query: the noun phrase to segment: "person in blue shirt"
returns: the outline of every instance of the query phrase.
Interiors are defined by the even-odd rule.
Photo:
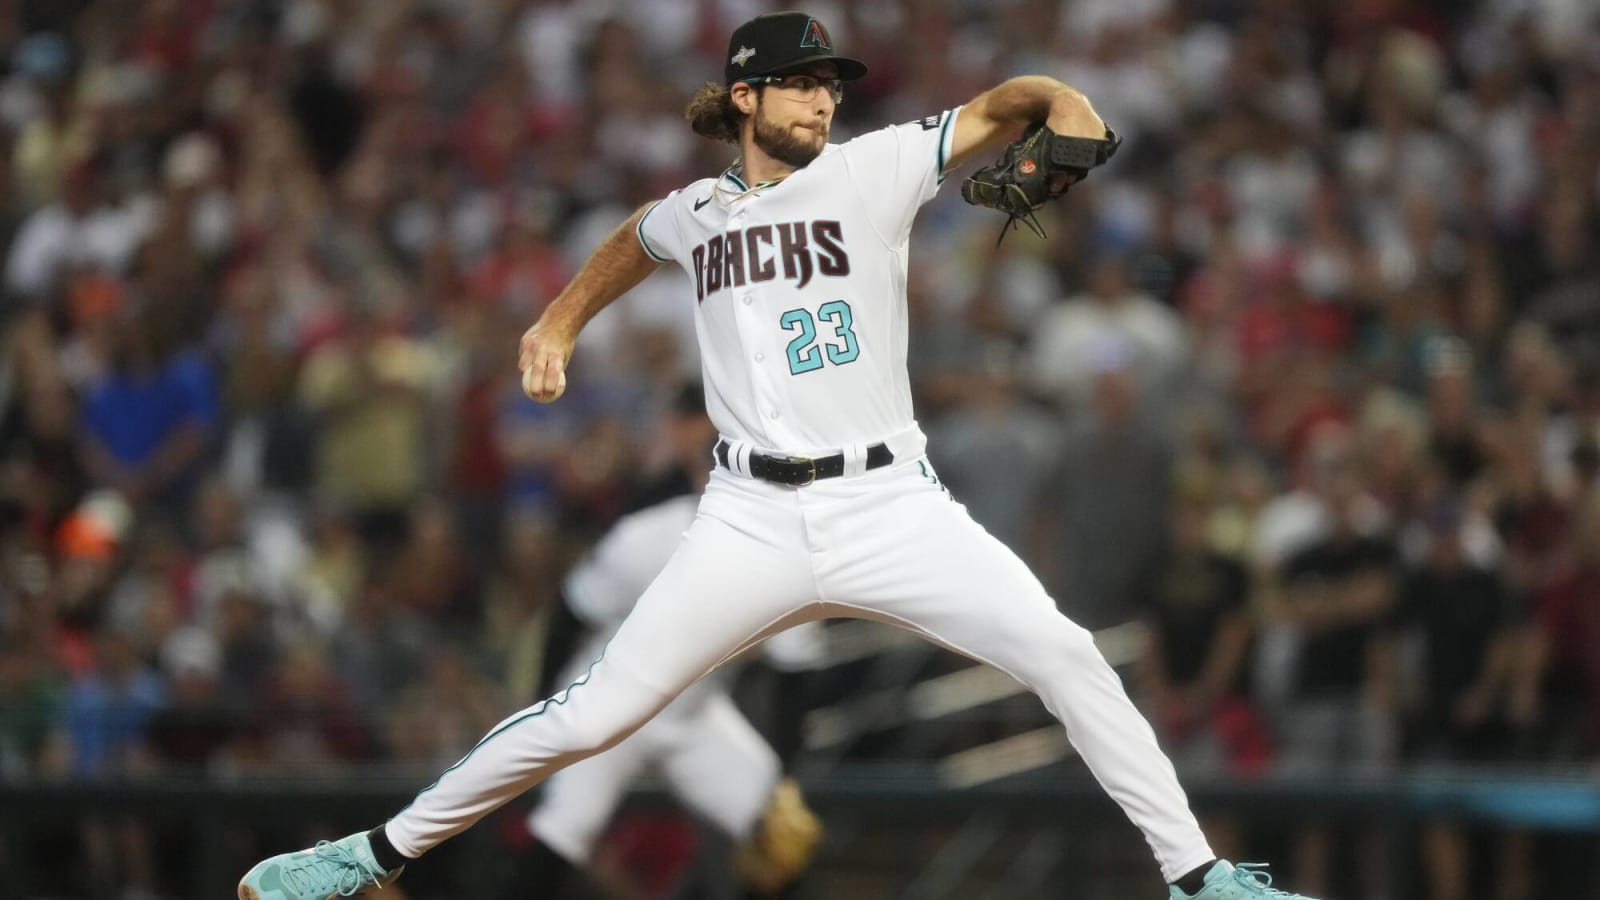
[[[220,417],[220,400],[214,373],[200,353],[193,349],[167,350],[151,321],[136,316],[117,330],[112,364],[105,378],[85,390],[82,409],[84,463],[94,481],[122,492],[132,503],[149,502],[178,506],[189,493]]]

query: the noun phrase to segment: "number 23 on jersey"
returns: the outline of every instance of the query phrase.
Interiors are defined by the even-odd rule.
[[[779,321],[783,329],[796,335],[787,345],[787,356],[791,375],[798,375],[824,368],[824,353],[829,364],[842,365],[852,362],[860,355],[849,304],[840,299],[823,304],[814,315],[805,308],[790,309],[782,314]],[[832,333],[819,344],[818,337],[818,320],[831,327]]]

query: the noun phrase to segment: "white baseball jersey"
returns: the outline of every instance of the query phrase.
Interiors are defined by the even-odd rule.
[[[639,240],[654,258],[679,262],[691,275],[708,410],[731,449],[712,475],[685,537],[596,661],[568,689],[507,719],[386,826],[386,834],[402,855],[417,856],[554,772],[618,744],[697,681],[750,646],[800,623],[833,616],[867,618],[896,625],[1010,674],[1039,695],[1101,784],[1143,833],[1169,882],[1214,858],[1169,761],[1086,629],[1066,619],[1025,564],[952,501],[923,455],[924,440],[913,416],[907,369],[906,257],[912,219],[941,183],[959,109],[918,122],[883,129],[834,147],[776,184],[745,186],[734,173],[698,182],[656,204],[639,220]],[[795,486],[760,480],[748,462],[756,450],[799,456],[844,455],[842,474]],[[866,445],[888,444],[889,464],[866,468]]]
[[[840,145],[828,145],[811,164],[773,185],[752,189],[734,172],[696,182],[656,203],[641,219],[637,231],[646,252],[657,260],[678,262],[693,278],[708,413],[722,435],[734,441],[799,455],[816,455],[908,434],[917,436],[907,369],[908,319],[905,300],[910,229],[918,208],[935,195],[949,157],[956,109],[915,122],[872,132]],[[920,454],[920,445],[896,448],[898,456]]]

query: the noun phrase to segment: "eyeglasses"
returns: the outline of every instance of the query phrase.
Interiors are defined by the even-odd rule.
[[[791,94],[798,100],[803,102],[812,100],[821,88],[826,87],[835,104],[842,102],[843,96],[843,81],[838,78],[823,78],[807,74],[792,74],[783,76],[759,76],[743,79],[744,83],[755,85],[773,85]]]

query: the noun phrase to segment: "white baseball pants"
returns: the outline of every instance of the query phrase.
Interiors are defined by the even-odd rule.
[[[403,856],[417,857],[555,772],[624,740],[690,685],[753,643],[799,622],[828,617],[861,617],[894,624],[1009,674],[1038,694],[1098,780],[1144,835],[1169,882],[1214,858],[1166,756],[1086,630],[1065,618],[1021,560],[973,521],[935,480],[925,460],[914,459],[856,476],[828,479],[800,489],[775,485],[716,469],[684,541],[602,654],[573,686],[506,719],[385,826],[390,841]]]

